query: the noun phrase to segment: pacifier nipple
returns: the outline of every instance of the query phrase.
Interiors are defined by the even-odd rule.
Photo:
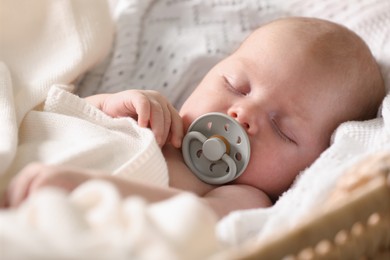
[[[232,181],[242,174],[248,164],[250,155],[250,143],[245,131],[237,121],[227,115],[220,113],[210,113],[196,119],[190,126],[186,135],[183,140],[182,149],[184,160],[187,165],[196,176],[203,181],[212,184],[223,184]]]
[[[219,135],[215,135],[213,136],[212,136],[203,143],[203,148],[202,150],[204,155],[207,159],[211,161],[215,161],[220,160],[225,153],[228,154],[230,153],[230,145],[228,141],[223,136]]]

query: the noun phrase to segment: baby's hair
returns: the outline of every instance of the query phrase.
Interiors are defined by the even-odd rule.
[[[270,23],[283,23],[287,22],[289,29],[293,30],[296,36],[307,41],[309,51],[311,56],[322,66],[331,68],[335,71],[343,73],[343,84],[339,89],[348,91],[347,95],[351,96],[357,105],[353,110],[352,115],[348,120],[365,120],[373,118],[377,115],[378,108],[385,95],[384,81],[378,65],[369,48],[366,44],[356,33],[341,25],[325,20],[314,18],[293,17],[276,20]]]

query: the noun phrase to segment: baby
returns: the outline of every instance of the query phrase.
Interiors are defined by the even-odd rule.
[[[355,34],[342,26],[323,20],[311,18],[287,18],[274,21],[261,27],[252,33],[234,53],[213,67],[183,105],[179,112],[162,96],[154,91],[129,90],[114,94],[104,94],[88,97],[87,101],[113,117],[131,117],[138,121],[139,126],[151,128],[167,162],[169,173],[169,188],[156,187],[145,183],[133,182],[108,175],[98,176],[89,170],[57,166],[38,165],[27,167],[14,178],[7,192],[8,205],[13,206],[20,204],[30,193],[44,186],[57,186],[70,191],[89,179],[98,178],[113,182],[123,196],[139,195],[152,202],[166,199],[184,191],[194,192],[221,217],[235,210],[270,206],[291,184],[299,172],[307,167],[329,146],[332,133],[342,122],[353,120],[365,120],[375,117],[380,103],[385,95],[384,84],[378,67],[366,44]],[[234,118],[247,132],[251,146],[251,159],[244,173],[232,182],[224,185],[212,185],[203,182],[196,177],[185,164],[180,149],[183,136],[194,119],[209,112],[221,112]]]

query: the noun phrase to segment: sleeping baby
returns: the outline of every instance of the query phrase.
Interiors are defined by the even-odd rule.
[[[335,23],[313,18],[285,18],[268,23],[252,33],[235,52],[214,66],[203,79],[178,112],[162,95],[154,91],[128,90],[114,94],[100,94],[86,98],[87,102],[95,106],[111,117],[130,117],[137,121],[140,127],[149,127],[161,148],[168,166],[169,178],[169,187],[159,187],[145,183],[132,181],[107,174],[96,175],[92,170],[60,166],[51,166],[39,164],[25,167],[12,181],[7,190],[6,201],[7,206],[17,206],[31,193],[46,186],[55,186],[70,191],[89,179],[103,179],[114,184],[122,196],[139,195],[151,202],[163,200],[183,192],[193,192],[221,218],[232,211],[237,210],[271,206],[280,195],[289,188],[297,175],[308,166],[329,146],[333,131],[343,122],[353,120],[367,120],[375,117],[379,106],[385,94],[384,84],[379,68],[366,44],[353,32]],[[196,119],[210,112],[218,112],[228,115],[241,125],[249,138],[251,158],[245,171],[237,178],[223,185],[210,184],[202,181],[191,171],[185,163],[180,149],[185,132]]]

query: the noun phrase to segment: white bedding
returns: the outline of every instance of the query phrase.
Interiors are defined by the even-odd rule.
[[[4,63],[0,67],[0,145],[0,191],[14,171],[10,170],[18,153],[19,131],[34,108],[46,99],[51,85],[79,82],[78,93],[83,96],[99,92],[112,92],[130,88],[147,88],[161,90],[178,108],[208,69],[233,50],[254,28],[274,18],[292,15],[314,16],[339,22],[353,29],[364,38],[380,63],[389,89],[390,75],[390,1],[374,0],[359,1],[349,0],[345,1],[327,0],[316,2],[308,0],[218,0],[212,1],[190,0],[119,0],[112,10],[117,31],[111,52],[107,59],[91,70],[109,51],[113,29],[108,6],[105,0],[63,1],[39,0],[20,8],[21,1],[5,0],[0,8],[0,34],[8,37],[0,38],[0,56]],[[120,199],[112,186],[103,182],[92,182],[82,186],[68,198],[60,190],[48,189],[38,193],[16,211],[0,211],[0,257],[6,259],[53,259],[57,253],[72,259],[87,258],[100,259],[153,258],[157,254],[159,259],[201,259],[220,250],[223,242],[233,246],[251,238],[266,239],[281,228],[291,228],[324,201],[344,169],[355,161],[375,151],[384,150],[390,151],[390,98],[386,98],[382,111],[382,117],[368,122],[350,122],[341,126],[334,135],[334,144],[309,168],[300,175],[294,186],[271,208],[235,212],[216,223],[214,216],[196,198],[187,194],[161,203],[149,205],[139,198]],[[83,163],[83,157],[73,156],[74,162]],[[119,164],[106,170],[120,169]],[[76,80],[88,70],[81,81]]]

